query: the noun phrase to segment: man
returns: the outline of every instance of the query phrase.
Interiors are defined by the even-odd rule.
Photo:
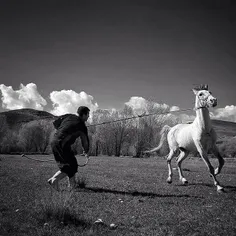
[[[80,106],[77,111],[78,115],[70,114],[63,115],[53,122],[54,125],[57,130],[55,134],[51,143],[52,152],[60,170],[56,172],[54,176],[49,179],[48,182],[53,188],[59,191],[59,181],[68,176],[69,178],[69,184],[71,189],[76,187],[75,175],[77,171],[78,166],[76,158],[71,148],[71,146],[79,136],[82,142],[82,146],[84,150],[84,154],[88,156],[89,148],[89,141],[87,128],[85,124],[89,117],[89,112],[90,112],[89,108],[84,106]]]

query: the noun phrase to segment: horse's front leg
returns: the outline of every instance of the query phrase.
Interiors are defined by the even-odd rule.
[[[216,145],[215,145],[212,150],[212,153],[217,157],[219,164],[220,165],[216,168],[214,174],[215,172],[215,176],[216,175],[220,173],[225,161],[224,160],[219,151]]]
[[[216,178],[216,177],[213,166],[211,164],[208,158],[207,152],[204,150],[202,144],[198,141],[196,142],[195,143],[196,147],[201,157],[207,166],[210,173],[213,179],[214,183],[214,184],[217,188],[217,191],[223,191],[223,187],[221,186],[220,185]]]

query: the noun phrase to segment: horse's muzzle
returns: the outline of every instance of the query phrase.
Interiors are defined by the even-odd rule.
[[[217,99],[212,99],[210,100],[212,104],[212,108],[213,107],[217,106]]]

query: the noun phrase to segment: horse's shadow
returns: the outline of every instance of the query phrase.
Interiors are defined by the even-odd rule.
[[[181,186],[201,186],[210,187],[214,187],[214,185],[212,184],[207,183],[203,183],[199,182],[200,183],[189,183],[186,185],[181,184],[183,185]]]
[[[189,183],[186,185],[177,185],[180,186],[204,186],[214,188],[216,187],[212,184],[206,183]],[[226,192],[236,192],[236,186],[230,186],[226,185],[226,186],[223,185],[225,193]]]
[[[228,192],[236,192],[236,186],[223,186],[227,191]]]
[[[195,198],[201,198],[203,197],[195,196],[191,196],[187,194],[179,194],[181,195],[173,194],[160,194],[149,192],[130,191],[125,191],[102,188],[92,187],[86,187],[86,186],[83,188],[77,188],[77,191],[86,191],[98,193],[108,193],[124,195],[129,196],[140,197],[157,198]]]

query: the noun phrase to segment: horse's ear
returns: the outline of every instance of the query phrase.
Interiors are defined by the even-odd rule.
[[[208,90],[208,84],[205,84],[204,87],[205,90]]]
[[[198,91],[199,90],[193,89],[192,90],[195,95],[197,95]]]

